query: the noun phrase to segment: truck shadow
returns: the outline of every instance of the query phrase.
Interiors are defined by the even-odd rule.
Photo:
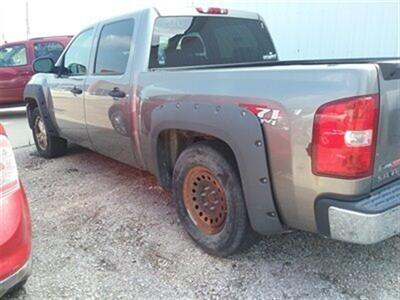
[[[0,121],[6,119],[12,119],[24,117],[26,116],[26,112],[24,107],[20,108],[0,108]]]

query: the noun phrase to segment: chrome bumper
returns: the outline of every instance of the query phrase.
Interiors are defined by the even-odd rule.
[[[391,237],[400,233],[400,205],[384,212],[375,214],[367,214],[335,207],[329,207],[329,216],[330,232],[331,238],[348,242],[363,244],[371,244],[376,243]]]
[[[31,261],[31,257],[25,264],[22,268],[20,268],[17,272],[5,279],[1,281],[0,282],[0,298],[5,295],[8,291],[14,287],[19,283],[24,280],[28,278],[31,273],[31,268],[32,264]]]
[[[323,235],[335,239],[353,243],[364,244],[371,244],[376,243],[391,237],[400,233],[400,179],[373,191],[369,194],[357,199],[341,200],[329,197],[321,198],[317,200],[315,209],[318,231]]]

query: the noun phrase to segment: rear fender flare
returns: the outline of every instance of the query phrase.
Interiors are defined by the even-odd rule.
[[[248,111],[237,106],[231,105],[198,104],[187,102],[183,103],[170,103],[159,106],[152,111],[151,116],[150,143],[151,160],[153,164],[152,168],[160,181],[160,166],[165,162],[159,161],[158,152],[158,140],[161,132],[170,129],[177,129],[188,130],[212,136],[225,142],[233,150],[238,167],[250,222],[255,231],[262,234],[270,234],[282,232],[283,227],[280,221],[274,201],[269,172],[263,131],[258,118]]]

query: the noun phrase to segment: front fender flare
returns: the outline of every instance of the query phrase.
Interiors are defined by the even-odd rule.
[[[183,103],[169,103],[155,108],[151,114],[150,144],[151,160],[154,164],[153,169],[160,180],[160,165],[164,162],[158,161],[157,145],[159,136],[162,131],[170,129],[179,129],[197,132],[215,137],[225,142],[232,150],[235,156],[240,174],[241,181],[250,222],[255,231],[262,234],[270,234],[282,232],[284,227],[280,222],[274,200],[269,173],[264,135],[258,118],[248,111],[233,105],[198,104],[187,102]]]
[[[42,85],[36,84],[29,84],[25,87],[24,94],[24,104],[28,104],[31,98],[36,102],[38,108],[45,123],[47,131],[51,135],[55,136],[59,136],[58,130],[54,125],[52,121],[43,89]],[[29,111],[27,110],[29,126],[32,128],[34,124],[31,124],[31,119],[29,115]]]

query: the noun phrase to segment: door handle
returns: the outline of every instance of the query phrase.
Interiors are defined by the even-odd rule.
[[[82,94],[83,90],[82,92],[82,89],[78,88],[75,86],[69,91],[75,95],[79,95]]]
[[[113,98],[115,99],[113,100],[119,100],[116,98],[122,98],[126,97],[126,93],[120,90],[120,89],[116,87],[111,91],[109,91],[108,95],[112,97]]]

